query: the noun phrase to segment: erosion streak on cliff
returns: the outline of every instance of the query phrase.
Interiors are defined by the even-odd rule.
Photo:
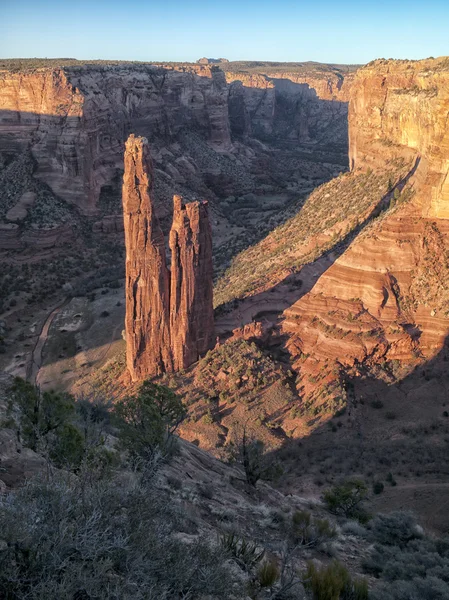
[[[198,360],[199,356],[209,349],[213,342],[214,323],[213,310],[213,294],[212,237],[207,202],[193,202],[185,205],[180,196],[175,196],[173,224],[170,234],[170,246],[172,258],[171,269],[171,288],[170,311],[171,343],[175,370],[184,369]]]
[[[125,160],[125,171],[123,185],[123,202],[126,256],[126,319],[125,323],[127,352],[127,366],[133,380],[139,380],[149,376],[155,376],[172,369],[172,360],[170,346],[169,313],[169,273],[166,263],[164,238],[151,199],[152,173],[151,160],[147,140],[131,135],[126,143]]]

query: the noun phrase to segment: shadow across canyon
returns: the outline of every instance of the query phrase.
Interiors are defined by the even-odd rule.
[[[279,462],[283,471],[279,484],[284,492],[316,497],[319,492],[346,478],[361,477],[370,486],[376,482],[384,482],[383,492],[377,495],[371,491],[367,509],[373,512],[388,512],[392,510],[411,510],[416,513],[422,525],[432,530],[446,532],[449,528],[449,472],[447,458],[449,451],[449,337],[447,337],[440,351],[428,361],[415,367],[404,376],[389,382],[367,373],[363,375],[363,366],[359,376],[347,380],[349,401],[347,407],[307,436],[296,440],[285,438],[281,448],[268,454],[268,462]]]
[[[225,339],[231,335],[233,329],[247,325],[261,318],[274,325],[278,323],[284,310],[288,308],[312,290],[317,281],[335,262],[347,249],[358,235],[377,217],[384,211],[388,209],[396,191],[400,193],[418,168],[421,160],[419,155],[415,160],[412,168],[396,185],[385,194],[362,221],[337,243],[315,260],[292,270],[293,271],[271,288],[258,294],[242,299],[237,299],[216,309],[216,324],[218,333]]]

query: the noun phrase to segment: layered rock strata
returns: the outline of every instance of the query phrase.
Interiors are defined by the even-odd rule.
[[[395,61],[377,60],[358,71],[353,83],[349,108],[349,134],[350,142],[349,155],[351,167],[382,166],[397,151],[411,152],[422,158],[419,169],[421,179],[417,199],[421,203],[424,216],[449,219],[449,129],[448,125],[449,103],[449,57],[419,61]]]
[[[90,66],[83,67],[45,68],[27,72],[0,71],[0,154],[18,153],[30,146],[36,165],[35,176],[45,182],[57,196],[76,206],[86,215],[96,214],[101,188],[110,182],[122,165],[123,158],[122,147],[130,131],[165,139],[173,139],[182,128],[193,128],[216,150],[228,150],[231,146],[228,118],[228,94],[224,73],[215,67],[206,65],[174,66]]]
[[[388,210],[378,221],[368,222],[363,230],[318,280],[312,289],[285,311],[282,329],[288,338],[287,346],[299,377],[298,384],[309,405],[317,403],[330,410],[329,398],[332,385],[340,380],[341,372],[350,369],[354,373],[385,373],[386,378],[400,376],[401,369],[432,358],[442,347],[449,330],[449,209],[447,184],[449,168],[449,131],[445,122],[449,113],[449,60],[436,59],[416,62],[404,61],[378,61],[358,71],[353,84],[350,106],[350,155],[353,172],[349,177],[356,177],[365,172],[390,172],[400,164],[409,170],[402,184],[396,185],[393,177]],[[333,396],[344,395],[344,389],[337,386]]]
[[[174,196],[174,215],[170,238],[170,247],[172,256],[171,273],[167,266],[164,237],[157,218],[151,198],[152,168],[147,139],[131,135],[126,143],[123,191],[123,202],[126,254],[126,322],[127,366],[133,380],[140,380],[167,372],[181,370],[189,366],[212,346],[214,331],[213,313],[212,262],[212,239],[207,202],[193,202],[185,205],[180,196]]]

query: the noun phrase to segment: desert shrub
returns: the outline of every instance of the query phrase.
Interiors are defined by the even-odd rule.
[[[429,577],[425,579],[416,578],[412,581],[397,581],[387,584],[383,583],[379,585],[371,592],[370,597],[373,600],[446,600],[449,596],[449,585],[444,581],[438,578]]]
[[[310,547],[316,546],[320,543],[336,537],[336,528],[326,519],[316,519],[307,511],[298,510],[292,516],[290,536],[294,543]]]
[[[326,566],[316,567],[314,563],[309,563],[306,571],[304,575],[305,588],[310,596],[314,600],[368,600],[368,585],[366,579],[357,579],[352,577],[347,569],[335,559],[332,563]]]
[[[262,474],[263,468],[262,462],[263,456],[263,444],[261,441],[253,439],[248,439],[244,428],[240,450],[241,458],[245,473],[246,479],[248,484],[255,486]]]
[[[358,537],[364,538],[367,536],[367,532],[366,528],[362,526],[359,522],[354,520],[350,520],[343,524],[341,528],[343,533],[348,535],[352,535]]]
[[[199,598],[210,594],[220,598],[229,598],[230,585],[239,598],[239,584],[225,567],[226,554],[219,548],[210,546],[199,537],[187,546],[176,535],[186,518],[174,504],[156,488],[153,478],[141,474],[131,473],[118,479],[95,481],[83,476],[69,478],[60,476],[44,481],[31,481],[15,493],[0,497],[0,528],[7,547],[1,551],[0,596],[6,600],[55,600],[81,598],[109,599],[166,600],[173,598]]]
[[[36,452],[42,444],[47,442],[49,434],[56,434],[73,415],[75,404],[74,398],[67,394],[62,394],[51,391],[41,392],[39,388],[20,378],[16,377],[9,391],[11,398],[12,408],[17,408],[19,412],[19,434],[24,444]]]
[[[363,561],[362,565],[365,571],[383,580],[373,591],[372,597],[376,600],[444,600],[449,597],[449,539],[438,539],[426,537],[423,531],[417,524],[414,518],[410,513],[399,512],[388,515],[377,515],[371,525],[372,538],[376,542],[369,556]]]
[[[423,532],[417,523],[412,513],[403,511],[399,511],[387,515],[383,514],[378,514],[372,521],[370,527],[372,536],[375,542],[385,545],[404,547],[412,540],[422,538]]]
[[[49,450],[49,455],[54,464],[58,467],[63,468],[68,468],[77,469],[81,465],[85,452],[85,446],[83,436],[79,429],[70,423],[64,423],[59,430],[57,435]]]
[[[363,481],[356,479],[352,479],[335,486],[325,492],[323,497],[329,511],[338,515],[350,516],[355,514],[357,508],[366,497],[368,492],[367,487]]]
[[[380,481],[376,481],[373,483],[372,490],[373,488],[373,493],[377,495],[381,494],[384,490],[384,484]]]
[[[262,588],[269,588],[273,587],[275,583],[279,580],[280,575],[280,571],[278,565],[273,561],[264,561],[260,566],[257,572],[257,580]]]
[[[375,401],[374,399],[371,403],[372,408],[376,409],[380,409],[383,408],[384,405],[382,401],[377,399]]]
[[[157,451],[167,450],[168,444],[172,435],[187,413],[181,399],[167,387],[154,384],[146,380],[141,386],[137,395],[127,397],[115,404],[114,411],[117,421],[121,443],[128,451],[132,457],[149,458]]]
[[[240,537],[234,532],[230,532],[230,533],[222,535],[220,539],[220,544],[224,551],[230,556],[244,569],[249,570],[259,563],[263,558],[265,553],[264,549],[260,550],[259,546],[254,542],[250,542],[244,538]]]

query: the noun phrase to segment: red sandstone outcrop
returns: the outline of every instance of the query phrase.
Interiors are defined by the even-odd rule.
[[[199,356],[205,352],[213,345],[214,337],[212,244],[212,236],[208,213],[208,202],[192,202],[184,205],[181,196],[175,196],[173,222],[170,234],[171,265],[170,327],[172,352],[175,370],[182,370],[198,360]]]
[[[169,273],[166,263],[165,247],[163,234],[156,216],[150,194],[152,185],[152,169],[148,143],[145,138],[137,138],[132,134],[126,143],[125,158],[125,170],[123,184],[123,203],[126,255],[126,313],[125,322],[127,353],[127,365],[133,381],[159,375],[173,367],[170,345],[169,301],[170,290]]]
[[[352,87],[349,113],[350,161],[352,168],[369,165],[380,166],[396,152],[400,151],[414,153],[422,158],[419,169],[421,179],[416,201],[421,203],[424,216],[449,218],[449,129],[447,121],[449,110],[449,58],[442,58],[419,61],[393,61],[377,60],[358,71]]]
[[[171,274],[167,267],[165,243],[151,198],[152,179],[153,175],[147,139],[131,135],[126,143],[123,191],[123,202],[126,254],[126,322],[127,366],[133,380],[140,380],[174,370],[182,370],[198,360],[199,356],[213,345],[214,335],[212,269],[212,239],[207,202],[193,202],[185,205],[179,195],[174,197],[174,215],[170,238],[170,247],[172,255]]]
[[[331,382],[339,379],[340,368],[360,367],[378,369],[380,364],[416,363],[434,356],[440,350],[449,331],[449,254],[447,250],[449,246],[449,131],[445,125],[449,108],[449,62],[439,59],[416,62],[400,61],[377,61],[358,72],[354,80],[350,105],[351,157],[354,177],[363,170],[387,171],[399,163],[412,165],[402,200],[379,221],[371,223],[319,279],[312,289],[284,313],[283,331],[288,337],[287,344],[304,396],[320,403],[325,402]]]

